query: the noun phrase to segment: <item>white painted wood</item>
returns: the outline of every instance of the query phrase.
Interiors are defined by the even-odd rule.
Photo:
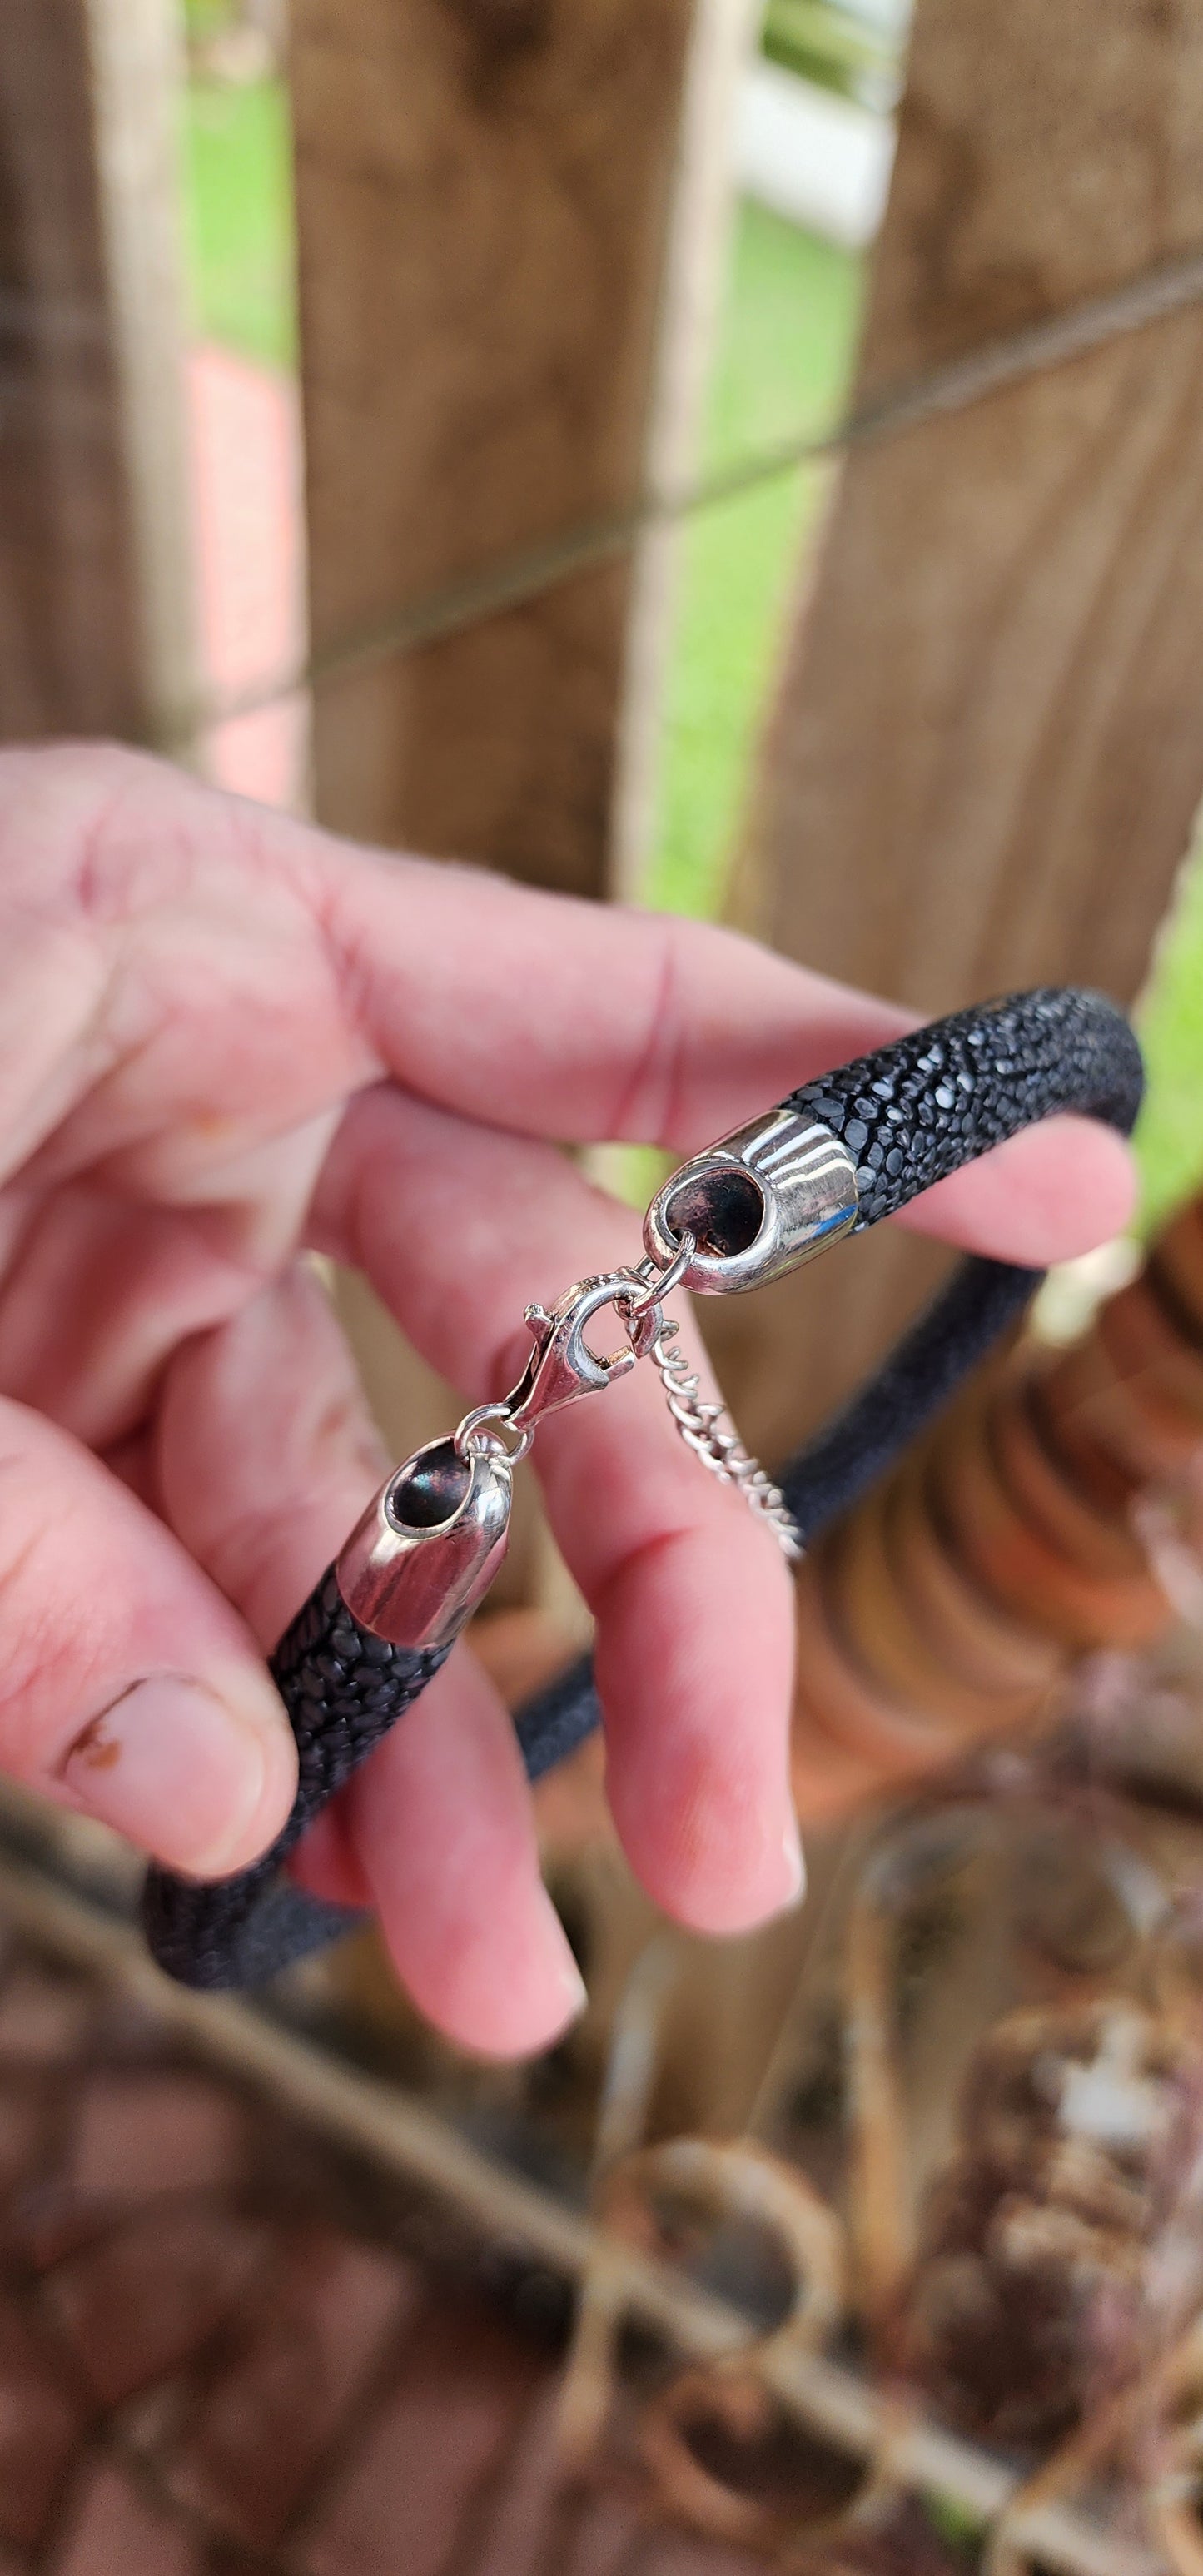
[[[734,142],[735,177],[740,190],[791,221],[852,249],[862,247],[874,240],[884,214],[894,156],[895,128],[890,118],[810,84],[772,62],[759,59],[747,67],[739,86]]]

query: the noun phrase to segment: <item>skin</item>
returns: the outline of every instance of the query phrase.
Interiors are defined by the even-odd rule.
[[[474,1403],[503,1392],[527,1355],[523,1305],[639,1254],[639,1224],[556,1150],[562,1142],[633,1138],[689,1153],[815,1074],[908,1026],[908,1016],[709,927],[537,895],[473,871],[365,852],[111,746],[0,753],[0,1768],[55,1800],[98,1816],[174,1867],[214,1876],[252,1861],[285,1820],[295,1782],[291,1735],[261,1659],[386,1472],[347,1352],[307,1253],[316,1250],[363,1270],[426,1358]],[[703,1931],[734,1932],[796,1899],[801,1875],[786,1764],[792,1637],[789,1584],[774,1542],[669,1434],[652,1371],[545,1424],[535,1453],[556,1538],[596,1617],[611,1807],[634,1868],[667,1913]],[[317,1891],[376,1906],[400,1974],[423,2010],[464,2046],[501,2057],[544,2046],[580,2006],[579,1980],[539,1879],[530,1807],[505,1710],[464,1648],[309,1838],[298,1871]],[[962,1245],[1039,1264],[1078,1253],[1121,1228],[1132,1204],[1130,1158],[1109,1132],[1054,1120],[929,1193],[905,1220]]]

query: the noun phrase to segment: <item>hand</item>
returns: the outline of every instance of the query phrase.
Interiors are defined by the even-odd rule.
[[[262,1659],[385,1473],[349,1358],[303,1248],[361,1267],[425,1357],[476,1402],[511,1384],[527,1351],[523,1305],[639,1255],[639,1226],[547,1140],[644,1139],[688,1154],[813,1074],[899,1032],[908,1017],[708,927],[548,898],[476,872],[367,853],[114,748],[0,754],[0,1768],[113,1825],[172,1867],[213,1877],[249,1863],[283,1823],[295,1785],[292,1739]],[[792,1657],[789,1583],[773,1541],[670,1435],[652,1371],[543,1427],[536,1454],[557,1542],[596,1616],[612,1810],[634,1867],[664,1909],[698,1928],[733,1932],[791,1901],[801,1877],[785,1760]],[[422,2009],[467,2047],[503,2055],[545,2045],[577,2008],[580,1982],[538,1874],[528,1798],[506,1713],[463,1647],[305,1847],[306,1883],[377,1908],[400,1973]],[[1123,1225],[1132,1193],[1126,1149],[1097,1126],[1059,1119],[929,1193],[914,1220],[968,1246],[1038,1263],[1078,1252]]]

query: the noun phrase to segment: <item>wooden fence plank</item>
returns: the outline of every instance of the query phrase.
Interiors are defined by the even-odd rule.
[[[397,606],[633,502],[646,475],[684,471],[696,433],[728,174],[718,139],[751,5],[744,0],[409,0],[294,0],[291,57],[296,143],[312,642],[317,656]],[[644,856],[654,763],[648,720],[662,681],[672,543],[655,540],[628,562],[586,574],[440,643],[316,687],[313,730],[315,808],[323,821],[371,840],[486,861],[522,878],[592,895],[635,888]],[[451,1402],[360,1283],[341,1283],[339,1301],[390,1441],[406,1448]],[[560,1599],[549,1548],[534,1527],[527,1499],[507,1570],[508,1594]]]
[[[680,120],[675,185],[664,256],[660,322],[644,449],[644,477],[650,495],[682,490],[697,469],[734,183],[734,118],[738,80],[755,32],[756,0],[696,0]],[[675,626],[683,536],[681,522],[663,522],[647,527],[634,553],[610,825],[609,893],[620,902],[644,898],[652,856],[664,738],[665,690]]]
[[[5,365],[0,417],[0,732],[13,739],[70,731],[143,735],[195,688],[179,377],[179,295],[172,254],[177,216],[171,146],[178,102],[163,86],[178,31],[170,0],[8,0],[0,15],[0,329]]]
[[[86,0],[93,85],[95,150],[135,580],[143,729],[185,759],[195,750],[190,718],[199,694],[200,658],[185,360],[186,306],[183,269],[180,140],[185,60],[180,0]]]
[[[85,730],[134,731],[139,715],[135,586],[110,338],[98,188],[92,150],[86,30],[78,0],[11,0],[0,16],[0,289],[6,379],[0,413],[0,725],[8,738],[49,734],[73,724]]]
[[[682,0],[406,0],[295,0],[292,34],[313,645],[318,654],[397,605],[630,502],[639,488],[682,78],[692,12]],[[487,861],[523,878],[590,893],[604,890],[629,579],[623,565],[582,574],[529,604],[369,670],[326,680],[315,695],[315,804],[324,821],[369,838]]]
[[[1139,988],[1203,783],[1203,315],[1192,310],[848,459],[813,590],[788,659],[753,813],[749,877],[760,890],[760,925],[789,953],[933,1011],[1018,983],[1067,977],[1100,983],[1125,1000]],[[1049,13],[1035,0],[919,0],[894,183],[876,267],[860,377],[860,398],[1122,282],[1203,242],[1203,15],[1184,0],[1150,11],[1119,0]],[[880,1349],[931,1267],[930,1255],[897,1237],[847,1252],[776,1292],[767,1318],[719,1317],[719,1353],[750,1436],[778,1453]]]

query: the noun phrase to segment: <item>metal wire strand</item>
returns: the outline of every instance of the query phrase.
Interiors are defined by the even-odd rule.
[[[302,663],[223,696],[213,696],[175,711],[158,730],[156,748],[173,749],[224,723],[283,701],[299,692],[451,636],[503,611],[526,603],[575,575],[623,556],[649,528],[677,524],[792,472],[801,465],[898,435],[934,418],[960,411],[996,391],[1071,361],[1113,340],[1203,303],[1203,249],[1154,266],[1107,294],[1089,298],[868,397],[828,431],[794,433],[757,453],[677,490],[649,491],[630,504],[466,574],[381,614],[349,634],[317,648]]]

